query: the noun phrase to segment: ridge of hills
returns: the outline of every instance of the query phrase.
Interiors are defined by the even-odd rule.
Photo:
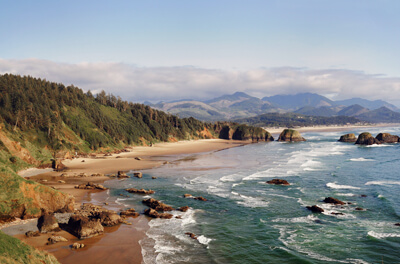
[[[366,99],[356,98],[338,101],[334,101],[320,95],[312,93],[302,93],[294,95],[278,95],[267,97],[260,99],[241,92],[234,93],[203,101],[189,100],[169,102],[162,102],[155,104],[147,103],[154,108],[184,117],[194,117],[200,120],[206,121],[227,120],[239,120],[264,114],[271,113],[288,113],[292,112],[308,116],[317,116],[328,117],[345,116],[354,117],[361,121],[374,123],[379,122],[400,122],[400,117],[396,114],[400,109],[393,105],[382,100],[371,101]],[[370,110],[375,112],[367,114]],[[383,106],[385,110],[381,109]]]

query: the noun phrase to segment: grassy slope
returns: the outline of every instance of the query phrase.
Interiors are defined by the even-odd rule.
[[[9,236],[0,231],[0,263],[5,264],[18,264],[22,263],[27,264],[39,264],[37,263],[54,264],[59,263],[55,257],[51,255],[44,252],[39,251],[15,238]]]

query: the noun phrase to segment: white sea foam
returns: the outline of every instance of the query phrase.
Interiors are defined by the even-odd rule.
[[[364,184],[366,185],[400,185],[400,181],[371,181],[366,183]]]
[[[361,158],[363,157],[359,158],[351,158],[350,161],[364,162],[369,161],[375,161],[372,159]]]
[[[400,233],[380,233],[373,231],[369,231],[368,234],[370,236],[378,239],[391,238],[396,238],[400,237]]]
[[[326,186],[333,189],[359,189],[361,188],[357,187],[346,185],[339,185],[335,183],[337,182],[329,182],[331,183],[327,183]]]
[[[352,193],[337,193],[338,196],[352,197],[356,195]]]
[[[393,147],[394,145],[381,144],[377,145],[379,144],[374,144],[372,145],[368,145],[364,147],[368,147],[371,148],[378,147]]]
[[[304,217],[286,218],[279,218],[272,220],[272,222],[276,222],[293,223],[313,223],[318,220],[319,220],[318,217],[317,217],[313,215],[309,215]]]
[[[213,239],[205,237],[204,235],[200,235],[197,239],[199,242],[200,243],[204,245],[208,245]]]
[[[261,207],[268,207],[269,203],[269,202],[264,200],[262,197],[255,197],[247,196],[233,191],[231,192],[235,197],[232,198],[235,199],[237,204],[242,205],[246,207],[254,208]]]

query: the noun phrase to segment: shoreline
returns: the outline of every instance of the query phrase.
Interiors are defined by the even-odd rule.
[[[75,208],[79,207],[84,203],[93,203],[115,211],[122,209],[121,205],[111,202],[105,205],[110,197],[107,191],[102,191],[79,189],[74,189],[75,185],[89,182],[100,183],[117,179],[104,175],[115,174],[119,171],[137,171],[149,169],[161,166],[167,162],[179,160],[183,155],[196,154],[219,151],[230,148],[247,145],[253,143],[248,141],[224,140],[220,139],[212,139],[208,140],[202,140],[182,141],[170,143],[159,143],[151,147],[132,147],[129,152],[125,152],[109,156],[99,155],[88,158],[80,158],[62,161],[67,170],[59,172],[33,168],[17,172],[22,177],[36,181],[65,193],[75,196]],[[149,227],[148,223],[149,219],[144,214],[136,218],[129,217],[125,219],[133,225],[122,224],[114,227],[105,227],[105,234],[83,240],[78,239],[65,231],[55,233],[65,237],[70,241],[46,245],[47,240],[51,234],[43,234],[38,237],[27,238],[21,226],[27,225],[25,221],[18,221],[0,226],[0,230],[4,228],[10,228],[10,233],[14,232],[13,236],[30,245],[53,254],[63,264],[74,264],[83,258],[87,261],[119,261],[133,263],[142,263],[142,251],[139,241],[144,238]],[[75,250],[69,249],[70,245],[78,241],[86,245],[84,249]],[[36,228],[34,220],[30,220],[30,228]],[[86,173],[87,177],[80,177],[80,173]],[[92,174],[103,174],[100,176],[89,176]]]
[[[292,129],[296,130],[301,133],[304,132],[333,132],[350,130],[362,128],[388,127],[391,126],[400,126],[400,123],[378,123],[380,124],[360,125],[343,125],[339,126],[333,125],[310,126],[302,127],[295,127]],[[263,130],[264,129],[270,133],[275,135],[279,135],[284,129],[287,129],[287,127],[263,127]]]

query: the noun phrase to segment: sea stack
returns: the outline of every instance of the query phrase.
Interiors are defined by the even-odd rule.
[[[341,142],[351,142],[353,143],[357,141],[357,138],[356,138],[354,133],[350,133],[348,134],[342,135],[338,141]]]
[[[286,129],[282,131],[282,132],[279,136],[278,141],[296,142],[302,141],[306,141],[301,135],[298,131],[291,129]]]
[[[376,139],[380,141],[382,143],[395,143],[399,142],[399,136],[395,135],[392,135],[388,133],[379,133],[376,137]]]
[[[375,138],[368,132],[364,132],[359,135],[357,140],[355,144],[363,145],[367,145],[380,144],[380,141]]]

